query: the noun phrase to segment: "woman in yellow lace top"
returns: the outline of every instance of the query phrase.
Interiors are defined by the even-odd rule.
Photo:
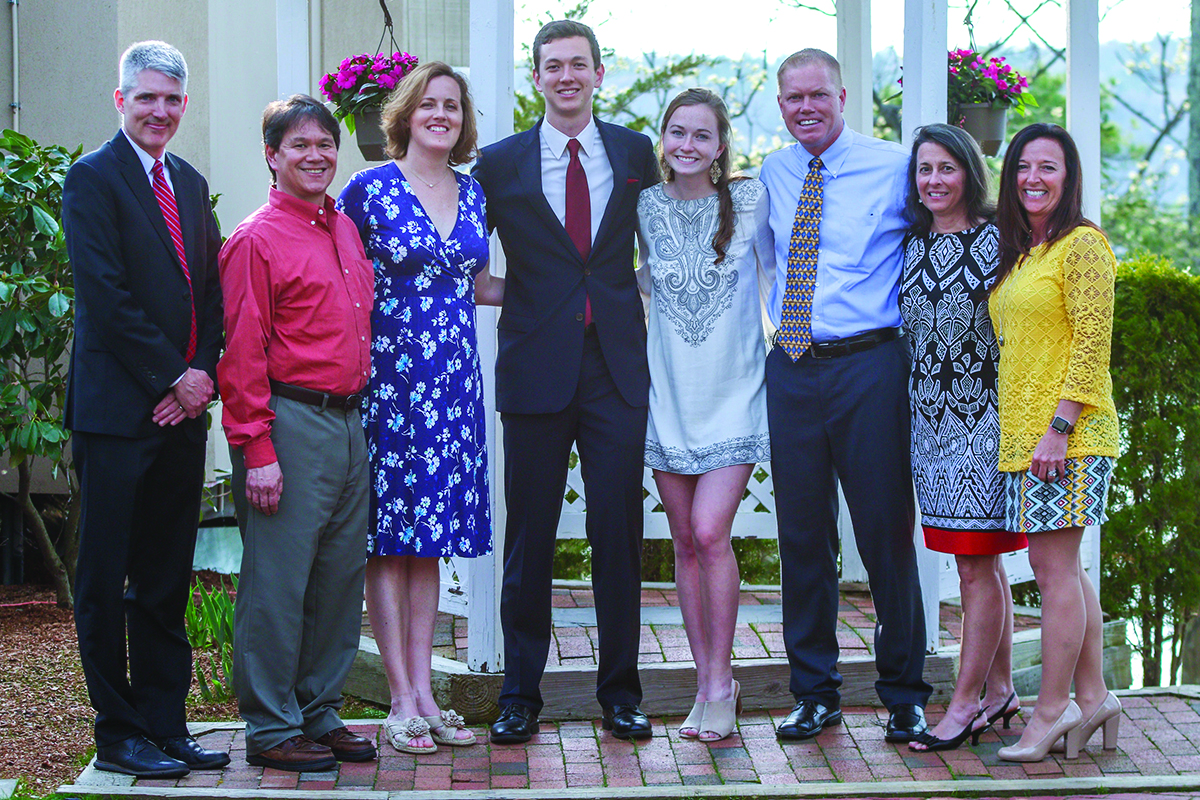
[[[1030,560],[1042,597],[1042,678],[1036,707],[1019,742],[997,752],[1002,760],[1039,761],[1063,738],[1066,755],[1072,758],[1102,724],[1105,748],[1115,747],[1121,705],[1106,687],[1102,671],[1101,611],[1098,596],[1079,559],[1084,526],[1104,523],[1107,494],[1118,445],[1118,426],[1109,371],[1116,260],[1102,232],[1082,215],[1081,161],[1071,137],[1060,127],[1039,122],[1020,131],[1010,143],[1003,163],[998,216],[1001,267],[988,305],[1001,350],[998,381],[1000,428],[999,468],[1005,475],[1007,527],[1028,534]],[[1075,701],[1069,696],[1072,679],[1076,690]]]

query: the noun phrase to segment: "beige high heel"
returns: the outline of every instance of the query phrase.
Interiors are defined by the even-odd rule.
[[[1089,718],[1079,726],[1080,736],[1080,748],[1085,747],[1098,728],[1103,726],[1104,730],[1103,743],[1103,749],[1109,750],[1116,749],[1117,745],[1122,707],[1120,702],[1116,695],[1109,691],[1105,699]],[[1050,751],[1055,753],[1063,752],[1063,746],[1057,741]]]
[[[742,710],[742,703],[740,695],[740,683],[734,679],[732,683],[734,696],[732,700],[718,701],[708,701],[704,711],[704,716],[699,728],[700,735],[699,740],[706,742],[715,742],[727,738],[733,731],[736,726],[736,717]],[[704,733],[716,734],[705,738]]]
[[[1000,748],[996,753],[1001,760],[1023,762],[1035,762],[1043,760],[1049,752],[1052,745],[1060,739],[1065,737],[1065,754],[1070,760],[1079,756],[1082,713],[1075,701],[1069,701],[1067,706],[1044,737],[1032,746],[1023,747],[1011,746]]]
[[[681,738],[694,740],[699,738],[700,733],[705,711],[707,705],[707,701],[696,701],[688,715],[679,727],[678,732]],[[685,733],[685,731],[695,731],[692,733]]]

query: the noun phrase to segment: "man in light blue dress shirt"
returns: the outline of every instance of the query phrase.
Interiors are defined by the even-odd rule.
[[[791,667],[790,688],[798,704],[776,731],[779,739],[806,739],[841,721],[837,640],[838,578],[837,483],[841,481],[878,615],[874,651],[879,676],[875,689],[890,713],[885,739],[910,742],[926,729],[923,709],[932,690],[923,678],[925,630],[913,542],[914,510],[909,451],[909,415],[906,384],[911,354],[902,333],[897,297],[901,269],[907,151],[898,145],[847,129],[843,117],[846,94],[837,60],[819,49],[794,53],[778,68],[779,106],[787,128],[797,142],[766,157],[760,173],[770,195],[770,221],[776,252],[777,273],[768,308],[772,324],[780,327],[787,282],[789,248],[801,190],[813,159],[819,157],[823,196],[811,321],[812,344],[794,359],[776,343],[767,360],[768,411],[782,569],[784,637]]]

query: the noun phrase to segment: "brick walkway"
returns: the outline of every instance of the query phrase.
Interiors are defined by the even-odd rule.
[[[422,791],[430,798],[462,791],[467,798],[484,789],[493,797],[666,797],[717,794],[768,797],[834,796],[878,797],[955,795],[1052,796],[1123,792],[1122,797],[1147,796],[1200,798],[1200,691],[1193,687],[1155,694],[1144,691],[1121,694],[1124,707],[1118,750],[1101,751],[1099,734],[1075,761],[1053,756],[1042,763],[1016,764],[999,761],[995,750],[1018,739],[1028,707],[1010,731],[988,732],[977,747],[923,755],[883,741],[881,728],[886,712],[869,708],[845,708],[845,724],[828,729],[809,742],[782,744],[775,739],[773,727],[786,710],[743,715],[737,734],[713,745],[679,739],[675,729],[681,718],[654,719],[654,739],[637,745],[615,740],[592,722],[543,723],[541,732],[529,744],[443,748],[428,757],[400,754],[382,742],[378,762],[342,765],[336,772],[295,774],[247,766],[241,727],[216,723],[196,726],[200,741],[207,747],[229,750],[234,762],[222,772],[198,772],[177,781],[140,781],[86,769],[75,785],[62,787],[60,793],[123,794],[133,787],[136,794],[154,796],[231,797],[229,790],[308,790],[315,793]],[[361,721],[352,728],[378,740],[381,731],[377,721]],[[929,709],[935,720],[943,709],[935,706]]]

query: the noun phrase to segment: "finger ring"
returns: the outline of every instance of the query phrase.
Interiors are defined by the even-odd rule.
[[[1052,480],[1056,480],[1059,476],[1059,473],[1057,469],[1050,469],[1047,474],[1048,478]]]
[[[184,410],[184,407],[181,405],[179,405],[178,408],[180,410]]]

